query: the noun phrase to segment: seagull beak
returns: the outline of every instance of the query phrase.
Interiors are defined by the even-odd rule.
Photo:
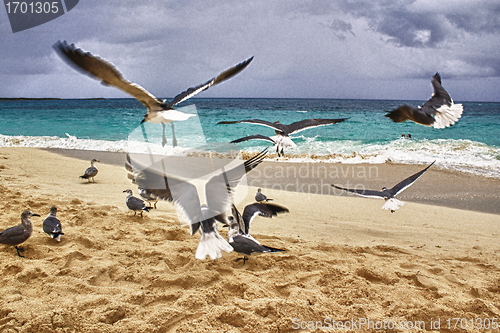
[[[40,215],[35,213],[32,213],[31,216],[36,216],[40,217]]]

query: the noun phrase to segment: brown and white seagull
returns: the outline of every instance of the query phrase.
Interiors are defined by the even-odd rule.
[[[434,90],[434,92],[429,100],[417,108],[409,105],[403,105],[392,111],[389,111],[385,116],[390,118],[394,122],[403,122],[409,120],[427,126],[432,126],[435,128],[440,129],[451,126],[457,122],[462,115],[463,111],[463,107],[462,104],[455,104],[446,90],[442,87],[440,74],[436,73],[431,80]]]
[[[284,154],[284,148],[293,148],[297,146],[291,139],[289,135],[314,127],[323,126],[343,122],[348,118],[342,118],[340,119],[305,119],[288,125],[282,124],[278,121],[272,123],[264,120],[256,119],[233,121],[223,121],[217,124],[221,124],[250,123],[273,128],[277,136],[269,137],[262,135],[251,135],[230,142],[232,143],[237,143],[253,139],[264,140],[271,142],[276,146],[276,151],[279,156]]]
[[[97,56],[79,49],[73,44],[68,45],[66,41],[59,41],[52,46],[64,60],[78,70],[98,80],[103,84],[113,86],[127,93],[138,100],[147,108],[147,112],[144,117],[141,124],[146,121],[153,123],[161,123],[163,127],[162,145],[166,145],[165,128],[165,123],[171,123],[173,139],[173,146],[177,146],[177,141],[175,136],[173,121],[184,121],[195,115],[175,110],[172,107],[182,102],[205,90],[234,76],[246,68],[253,59],[252,57],[226,70],[204,83],[190,88],[174,97],[170,102],[158,99],[153,95],[138,84],[131,82],[124,78],[120,71],[111,63]]]

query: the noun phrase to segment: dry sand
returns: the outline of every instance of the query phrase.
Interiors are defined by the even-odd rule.
[[[245,264],[234,261],[241,255],[230,253],[215,261],[194,259],[199,236],[190,236],[187,228],[180,226],[174,206],[160,201],[157,208],[142,218],[134,216],[125,205],[125,188],[136,189],[127,178],[123,166],[100,163],[95,185],[78,178],[89,165],[89,161],[64,156],[48,151],[26,148],[0,148],[0,230],[19,223],[21,211],[29,209],[43,216],[33,218],[35,233],[24,245],[26,258],[19,258],[12,247],[0,246],[0,332],[290,332],[301,326],[307,331],[315,331],[314,327],[327,328],[332,320],[348,321],[356,327],[341,332],[374,331],[373,326],[385,325],[381,332],[404,332],[398,325],[417,323],[421,328],[412,331],[432,331],[431,322],[440,321],[440,328],[434,331],[471,332],[488,317],[491,325],[499,325],[500,317],[500,263],[499,259],[500,215],[411,202],[393,214],[380,208],[384,201],[346,196],[323,195],[268,189],[264,192],[277,203],[288,207],[291,212],[272,219],[258,218],[252,223],[252,235],[266,245],[286,249],[284,253],[254,256]],[[58,244],[42,232],[42,222],[52,205],[56,205],[65,235]],[[398,172],[406,173],[397,166],[385,165],[374,182],[390,185]],[[433,194],[416,184],[407,190],[409,196],[432,198]],[[237,208],[253,202],[254,188],[250,187],[246,198]],[[471,184],[494,186],[498,181],[484,179]],[[455,203],[468,197],[468,192],[455,196]],[[445,186],[439,177],[431,181],[439,188]],[[250,174],[249,179],[264,179],[253,174],[260,166]],[[454,328],[456,322],[453,318],[466,318]],[[478,188],[470,187],[470,193],[477,193]]]

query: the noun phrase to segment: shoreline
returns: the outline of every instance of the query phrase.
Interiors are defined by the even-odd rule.
[[[305,194],[337,195],[358,198],[361,206],[364,200],[374,200],[376,199],[363,198],[333,189],[329,184],[333,184],[348,188],[362,188],[379,190],[384,186],[390,188],[407,177],[423,169],[425,165],[413,165],[392,163],[376,164],[359,164],[325,163],[318,162],[312,163],[279,162],[266,160],[257,168],[248,174],[248,182],[250,186],[276,190],[280,192],[297,192]],[[409,188],[397,196],[399,200],[405,201],[500,215],[500,180],[492,178],[432,167]],[[31,148],[39,149],[82,160],[90,160],[94,158],[109,165],[124,166],[126,153],[56,148]]]

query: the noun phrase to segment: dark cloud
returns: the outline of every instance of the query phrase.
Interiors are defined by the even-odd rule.
[[[431,8],[415,0],[397,1],[378,0],[370,1],[363,0],[357,1],[339,0],[337,4],[341,10],[356,17],[366,18],[371,29],[387,36],[387,41],[399,46],[418,47],[434,47],[445,41],[455,38],[460,31],[473,34],[486,33],[496,33],[500,31],[500,2],[466,2],[460,1],[445,3]]]
[[[355,34],[353,30],[352,24],[348,22],[346,22],[340,19],[335,19],[326,27],[328,27],[333,30],[336,37],[340,40],[344,40],[347,38],[346,33],[348,33],[353,36],[355,36]]]

